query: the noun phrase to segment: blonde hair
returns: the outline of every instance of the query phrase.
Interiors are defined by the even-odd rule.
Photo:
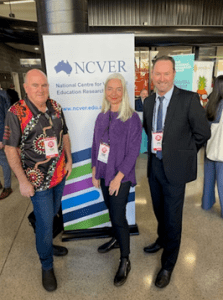
[[[123,94],[122,101],[119,107],[119,111],[118,118],[119,119],[124,122],[131,118],[134,111],[130,105],[129,100],[128,92],[127,91],[126,82],[124,78],[121,74],[117,73],[113,73],[106,79],[104,87],[103,96],[102,107],[101,112],[104,113],[105,113],[110,110],[111,106],[110,102],[106,99],[106,94],[105,92],[108,82],[113,79],[119,79],[121,82],[123,89]]]

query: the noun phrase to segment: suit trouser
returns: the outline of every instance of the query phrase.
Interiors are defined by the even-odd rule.
[[[128,256],[130,252],[130,239],[128,223],[126,217],[126,206],[128,201],[128,197],[131,184],[131,182],[125,182],[121,184],[118,195],[116,197],[115,195],[109,196],[109,187],[105,186],[105,182],[103,178],[101,180],[101,187],[105,203],[109,211],[109,214],[112,225],[112,229],[115,237],[119,243],[121,252],[121,256],[124,257]]]
[[[161,259],[162,267],[163,268],[169,271],[172,271],[176,263],[179,251],[181,239],[182,225],[182,216],[184,199],[185,191],[185,184],[173,184],[169,183],[164,172],[163,161],[158,159],[154,154],[151,154],[151,162],[149,178],[149,182],[154,212],[158,222],[158,236],[157,243],[161,245],[164,249]]]

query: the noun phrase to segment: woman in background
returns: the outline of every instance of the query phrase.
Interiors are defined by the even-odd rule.
[[[217,186],[221,208],[221,215],[223,218],[223,162],[213,161],[208,159],[205,154],[204,165],[204,184],[202,202],[202,209],[208,210],[214,205],[215,201],[215,182],[217,182]],[[206,114],[210,124],[215,123],[219,123],[221,116],[223,108],[223,75],[217,77],[214,83],[214,87],[209,99],[209,101],[207,105]]]
[[[98,248],[99,253],[104,253],[116,248],[120,248],[121,255],[119,268],[114,279],[114,284],[117,286],[124,284],[131,268],[129,257],[130,251],[130,240],[128,223],[126,217],[126,208],[130,187],[136,185],[135,172],[135,168],[136,160],[139,154],[140,148],[142,129],[141,122],[136,112],[130,107],[126,84],[124,77],[120,74],[112,74],[106,79],[101,112],[96,119],[92,149],[92,179],[93,185],[97,188],[101,187],[105,203],[108,209],[112,226],[113,236],[111,240]]]

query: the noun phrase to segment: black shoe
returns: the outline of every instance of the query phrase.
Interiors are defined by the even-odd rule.
[[[121,258],[119,268],[114,279],[114,284],[115,286],[119,286],[123,285],[126,281],[129,273],[131,269],[131,264],[129,259],[125,258]]]
[[[164,247],[161,246],[156,242],[152,244],[144,248],[144,252],[149,253],[155,253]]]
[[[49,270],[43,270],[42,268],[42,282],[43,286],[46,290],[50,292],[51,291],[53,291],[57,289],[57,283],[53,268]]]
[[[105,253],[111,250],[116,248],[120,248],[120,247],[116,239],[114,238],[113,237],[110,241],[102,245],[98,248],[98,252],[101,253]]]
[[[169,284],[172,272],[173,271],[168,271],[164,269],[161,269],[158,274],[155,282],[155,285],[160,288],[164,288],[165,287]]]
[[[13,191],[12,191],[11,187],[7,188],[4,188],[0,196],[0,200],[2,200],[9,196]]]
[[[64,256],[68,254],[68,249],[64,247],[55,245],[53,245],[53,255],[56,256]]]

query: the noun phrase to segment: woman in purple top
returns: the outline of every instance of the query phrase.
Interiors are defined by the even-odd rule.
[[[130,187],[136,185],[135,172],[135,168],[136,160],[139,154],[140,148],[142,127],[141,122],[136,112],[130,107],[126,84],[124,77],[120,74],[112,74],[106,79],[102,107],[102,111],[97,117],[94,130],[94,135],[92,149],[92,179],[93,185],[97,188],[101,187],[105,203],[108,208],[113,232],[113,238],[108,242],[99,247],[98,250],[101,254],[107,252],[114,248],[120,248],[121,254],[120,264],[113,283],[117,286],[124,284],[131,268],[129,259],[130,249],[129,227],[126,218],[126,208]]]

